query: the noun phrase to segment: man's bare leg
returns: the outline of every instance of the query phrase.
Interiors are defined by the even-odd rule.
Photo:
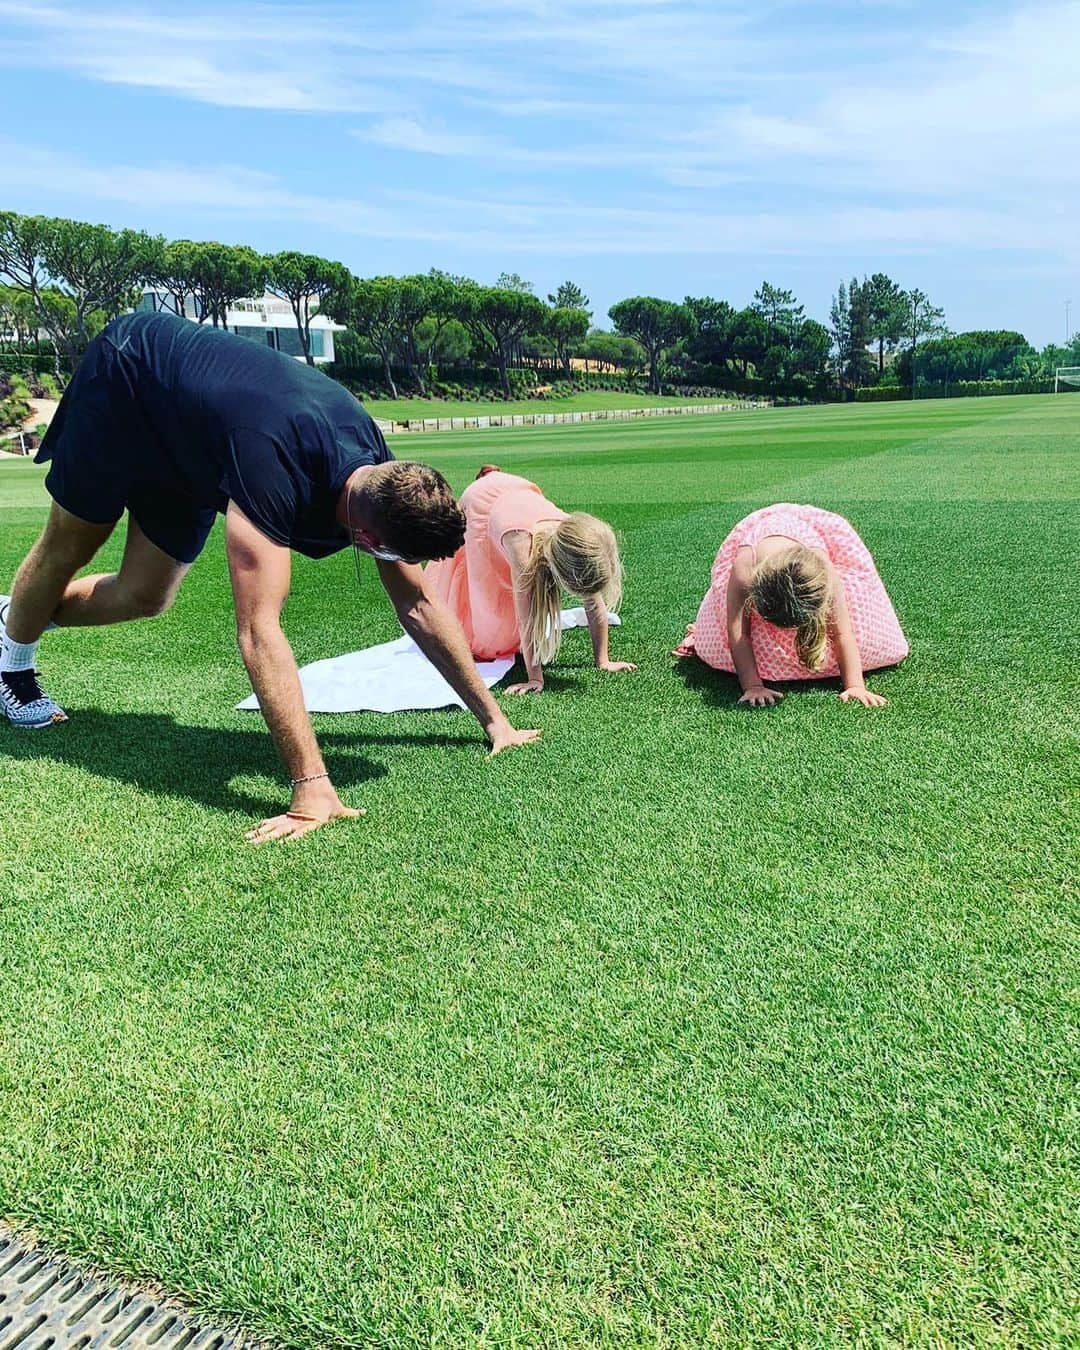
[[[85,576],[69,582],[51,618],[60,627],[97,626],[156,616],[169,608],[190,565],[176,561],[149,540],[136,521],[129,517],[124,554],[118,573]]]
[[[110,524],[95,524],[81,520],[53,502],[45,528],[16,573],[5,627],[9,640],[19,644],[36,643],[59,607],[75,573],[89,562],[112,533],[115,526]]]
[[[14,725],[36,728],[67,720],[63,710],[42,691],[36,675],[37,640],[51,620],[59,626],[102,625],[159,614],[170,605],[189,566],[171,558],[148,539],[135,520],[130,517],[124,554],[119,572],[72,579],[75,573],[91,559],[114,527],[83,522],[54,503],[44,532],[19,569],[7,613],[0,662],[0,706]]]

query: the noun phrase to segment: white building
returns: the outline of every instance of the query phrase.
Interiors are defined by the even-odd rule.
[[[291,305],[276,296],[265,293],[261,298],[240,300],[227,310],[225,328],[239,336],[262,343],[298,359],[303,359],[300,337]],[[335,361],[334,333],[346,327],[316,312],[310,320],[310,336],[312,355],[316,365]],[[178,312],[175,300],[168,292],[146,288],[136,308],[138,312]],[[200,318],[200,304],[194,296],[189,295],[185,300],[183,316],[197,322]]]

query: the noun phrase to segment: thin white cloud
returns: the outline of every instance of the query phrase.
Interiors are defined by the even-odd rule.
[[[228,164],[202,169],[172,162],[151,166],[92,163],[76,156],[0,141],[0,160],[21,152],[23,168],[12,207],[25,210],[63,210],[49,203],[76,195],[86,202],[124,205],[129,224],[147,220],[146,203],[152,202],[156,211],[176,209],[236,224],[234,234],[241,236],[243,220],[278,220],[310,229],[313,252],[326,232],[369,238],[451,244],[499,257],[518,255],[714,255],[831,256],[839,241],[847,249],[877,248],[912,254],[945,249],[992,250],[1015,246],[1019,223],[1015,216],[973,208],[877,209],[809,209],[794,217],[787,211],[752,211],[724,214],[671,207],[634,208],[545,196],[509,198],[486,194],[386,192],[373,199],[296,192],[275,176]],[[1023,241],[1032,251],[1060,244],[1060,229],[1050,220]]]
[[[787,63],[791,47],[739,32],[730,51],[698,30],[699,11],[681,30],[642,28],[657,21],[654,4],[617,16],[587,8],[517,6],[504,22],[525,50],[552,41],[552,27],[567,53],[566,66],[586,61],[611,80],[609,112],[557,120],[558,133],[536,144],[535,127],[524,126],[515,138],[473,130],[467,111],[432,130],[417,113],[402,122],[379,121],[356,132],[362,138],[407,151],[531,168],[593,167],[665,181],[675,188],[708,193],[742,183],[781,191],[792,187],[815,196],[961,204],[978,192],[997,202],[1026,202],[1033,214],[1047,206],[1032,199],[1032,188],[1046,189],[1053,201],[1075,203],[1080,179],[1080,110],[1074,61],[1080,47],[1080,2],[1021,5],[946,31],[940,24],[925,35],[907,34],[902,44],[851,45],[842,78],[830,78],[831,40],[823,47],[809,36],[797,62]],[[663,99],[653,77],[639,87],[637,104],[625,101],[634,62],[647,64],[649,74],[681,72]],[[783,93],[757,82],[763,67],[802,70]],[[702,61],[712,69],[711,98],[698,96]],[[489,14],[491,5],[472,5],[474,15]],[[693,56],[686,48],[700,37]]]
[[[855,80],[787,114],[763,115],[746,107],[717,115],[710,128],[698,128],[686,137],[703,151],[699,159],[689,149],[679,170],[707,172],[710,149],[725,144],[730,163],[770,157],[774,165],[805,179],[815,173],[833,186],[848,191],[855,183],[898,196],[915,193],[958,199],[977,190],[996,200],[1029,198],[1032,185],[1042,185],[1059,201],[1080,186],[1080,100],[1075,57],[1080,50],[1080,2],[1023,6],[1007,14],[933,39],[913,55],[876,70],[873,82]],[[1029,203],[1039,213],[1050,204],[1045,201]]]
[[[481,159],[490,164],[511,165],[524,168],[613,167],[659,168],[665,163],[666,152],[663,148],[647,149],[633,142],[578,143],[562,147],[538,147],[514,142],[504,137],[479,133],[458,133],[441,126],[426,125],[413,117],[393,117],[378,121],[369,127],[352,133],[359,139],[392,149],[439,157]]]
[[[380,120],[366,131],[354,133],[361,138],[392,149],[439,156],[462,157],[485,156],[499,151],[500,143],[494,138],[480,134],[463,134],[436,127],[426,126],[414,117],[400,116]]]
[[[781,73],[784,54],[797,51],[784,23],[771,24],[770,16],[787,8],[782,0],[765,0],[750,16],[743,6],[711,0],[637,0],[633,3],[472,4],[467,0],[404,0],[390,21],[377,5],[362,3],[265,4],[245,2],[210,8],[204,0],[185,6],[165,0],[139,6],[108,0],[90,6],[69,0],[40,4],[0,0],[0,17],[8,21],[7,41],[0,46],[0,64],[30,64],[109,82],[131,84],[225,106],[282,107],[290,110],[351,112],[398,106],[401,82],[434,94],[442,90],[512,108],[520,98],[536,108],[568,113],[585,106],[631,109],[653,101],[678,107],[690,94],[707,95],[719,86],[754,87],[764,79],[790,81],[799,77]],[[270,102],[279,85],[283,103]]]
[[[401,0],[390,24],[382,7],[364,2],[181,4],[178,0],[0,1],[0,67],[9,64],[223,106],[302,113],[342,140],[340,183],[352,176],[377,184],[360,200],[332,187],[320,194],[248,167],[209,170],[164,164],[95,165],[61,154],[8,157],[20,166],[10,183],[26,208],[64,210],[63,201],[175,204],[232,219],[264,217],[373,238],[445,241],[463,250],[516,254],[760,255],[839,257],[849,251],[1018,250],[1076,258],[1075,219],[1080,201],[1080,110],[1074,60],[1080,48],[1080,0],[1002,0],[912,21],[913,5],[845,3],[828,8],[769,0],[754,8],[723,0]],[[392,185],[447,174],[450,163],[462,191],[411,200]],[[365,172],[378,152],[380,177]]]

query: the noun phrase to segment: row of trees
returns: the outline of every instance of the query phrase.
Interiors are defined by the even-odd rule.
[[[569,378],[574,357],[588,359],[634,373],[646,371],[649,392],[661,394],[663,380],[727,387],[756,378],[788,393],[823,395],[830,381],[831,334],[823,325],[807,318],[792,294],[764,283],[744,311],[711,297],[689,298],[680,303],[643,295],[619,301],[607,312],[615,332],[598,332],[590,327],[589,300],[578,285],[566,281],[545,305],[519,276],[503,274],[492,287],[434,272],[425,277],[387,278],[355,282],[342,298],[332,297],[326,310],[362,337],[380,357],[385,384],[394,391],[393,366],[404,369],[413,386],[423,393],[426,373],[454,324],[464,332],[472,350],[491,358],[505,394],[510,394],[509,371],[512,365],[546,363]]]
[[[0,310],[8,333],[44,332],[58,357],[74,366],[97,331],[112,318],[134,306],[147,286],[169,297],[178,313],[193,299],[199,319],[223,326],[228,308],[236,302],[268,290],[290,303],[304,352],[311,361],[310,320],[331,295],[345,290],[352,278],[343,264],[291,251],[263,257],[250,247],[181,240],[168,242],[161,236],[58,218],[26,216],[0,211],[0,279],[9,283],[0,289]]]
[[[323,311],[358,335],[381,360],[384,380],[393,397],[397,396],[394,366],[404,369],[415,390],[426,394],[429,374],[438,356],[478,353],[495,368],[504,396],[511,395],[510,370],[529,357],[553,356],[565,376],[571,373],[571,358],[590,331],[586,297],[570,284],[545,305],[520,278],[505,275],[493,286],[483,286],[472,280],[435,270],[427,274],[404,277],[350,278],[344,287],[324,300]]]
[[[886,356],[891,356],[901,348],[907,350],[909,367],[914,369],[914,356],[921,340],[946,333],[943,310],[932,304],[927,294],[918,288],[906,291],[884,273],[875,273],[871,277],[840,284],[830,309],[831,330],[837,355],[836,370],[840,389],[850,389],[885,380]]]
[[[1048,344],[1040,353],[1020,333],[1012,330],[979,330],[956,334],[949,332],[942,310],[919,288],[906,293],[885,274],[877,273],[868,278],[841,284],[830,308],[838,385],[843,390],[876,385],[893,385],[916,392],[921,385],[947,392],[950,385],[965,382],[1007,381],[1032,383],[1051,379],[1059,366],[1080,365],[1080,334],[1065,345]]]
[[[345,354],[377,360],[387,389],[396,398],[399,377],[423,395],[436,365],[469,360],[491,367],[505,396],[511,396],[511,370],[526,364],[570,378],[575,358],[586,358],[632,373],[647,372],[649,391],[659,395],[664,381],[724,388],[753,388],[818,399],[878,381],[914,381],[916,369],[935,379],[1022,378],[1044,371],[1060,348],[1037,354],[1018,333],[948,335],[942,311],[919,289],[907,291],[883,273],[841,284],[831,305],[829,327],[809,318],[792,292],[764,282],[742,310],[714,297],[688,297],[681,303],[644,295],[621,300],[607,311],[614,333],[592,328],[589,300],[579,286],[567,281],[544,302],[519,275],[503,273],[492,286],[437,270],[406,277],[357,278],[341,263],[293,251],[264,256],[245,246],[183,240],[67,220],[0,211],[0,287],[0,331],[20,346],[43,332],[60,362],[73,365],[102,324],[135,304],[147,288],[165,305],[218,327],[236,302],[268,291],[289,303],[303,354],[311,363],[311,319],[318,312],[346,325],[351,335],[338,345]]]

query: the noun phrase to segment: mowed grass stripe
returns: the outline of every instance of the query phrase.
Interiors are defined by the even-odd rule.
[[[1075,538],[1077,422],[1067,398],[808,410],[637,426],[426,436],[394,445],[440,464],[460,488],[487,459],[537,477],[558,502],[610,516],[625,539],[627,603],[612,649],[642,665],[623,681],[590,670],[587,634],[570,633],[542,699],[508,707],[546,730],[538,750],[487,763],[470,719],[454,713],[316,719],[343,794],[370,814],[291,848],[250,852],[237,842],[246,820],[281,800],[280,769],[257,720],[230,711],[246,688],[235,645],[219,534],[166,617],[139,627],[48,635],[42,661],[73,722],[45,738],[0,737],[0,1027],[0,1209],[72,1251],[130,1275],[156,1277],[200,1307],[295,1344],[1067,1344],[1074,1334],[1076,981],[1075,788],[1076,600],[1068,558]],[[870,681],[893,701],[879,713],[841,707],[829,687],[800,691],[767,715],[737,711],[732,681],[666,656],[700,599],[718,541],[745,509],[793,494],[848,513],[871,543],[913,644],[909,662]],[[285,622],[303,661],[393,635],[393,618],[370,570],[359,592],[347,557],[299,567]],[[0,464],[0,580],[32,539],[42,498],[39,470]]]

